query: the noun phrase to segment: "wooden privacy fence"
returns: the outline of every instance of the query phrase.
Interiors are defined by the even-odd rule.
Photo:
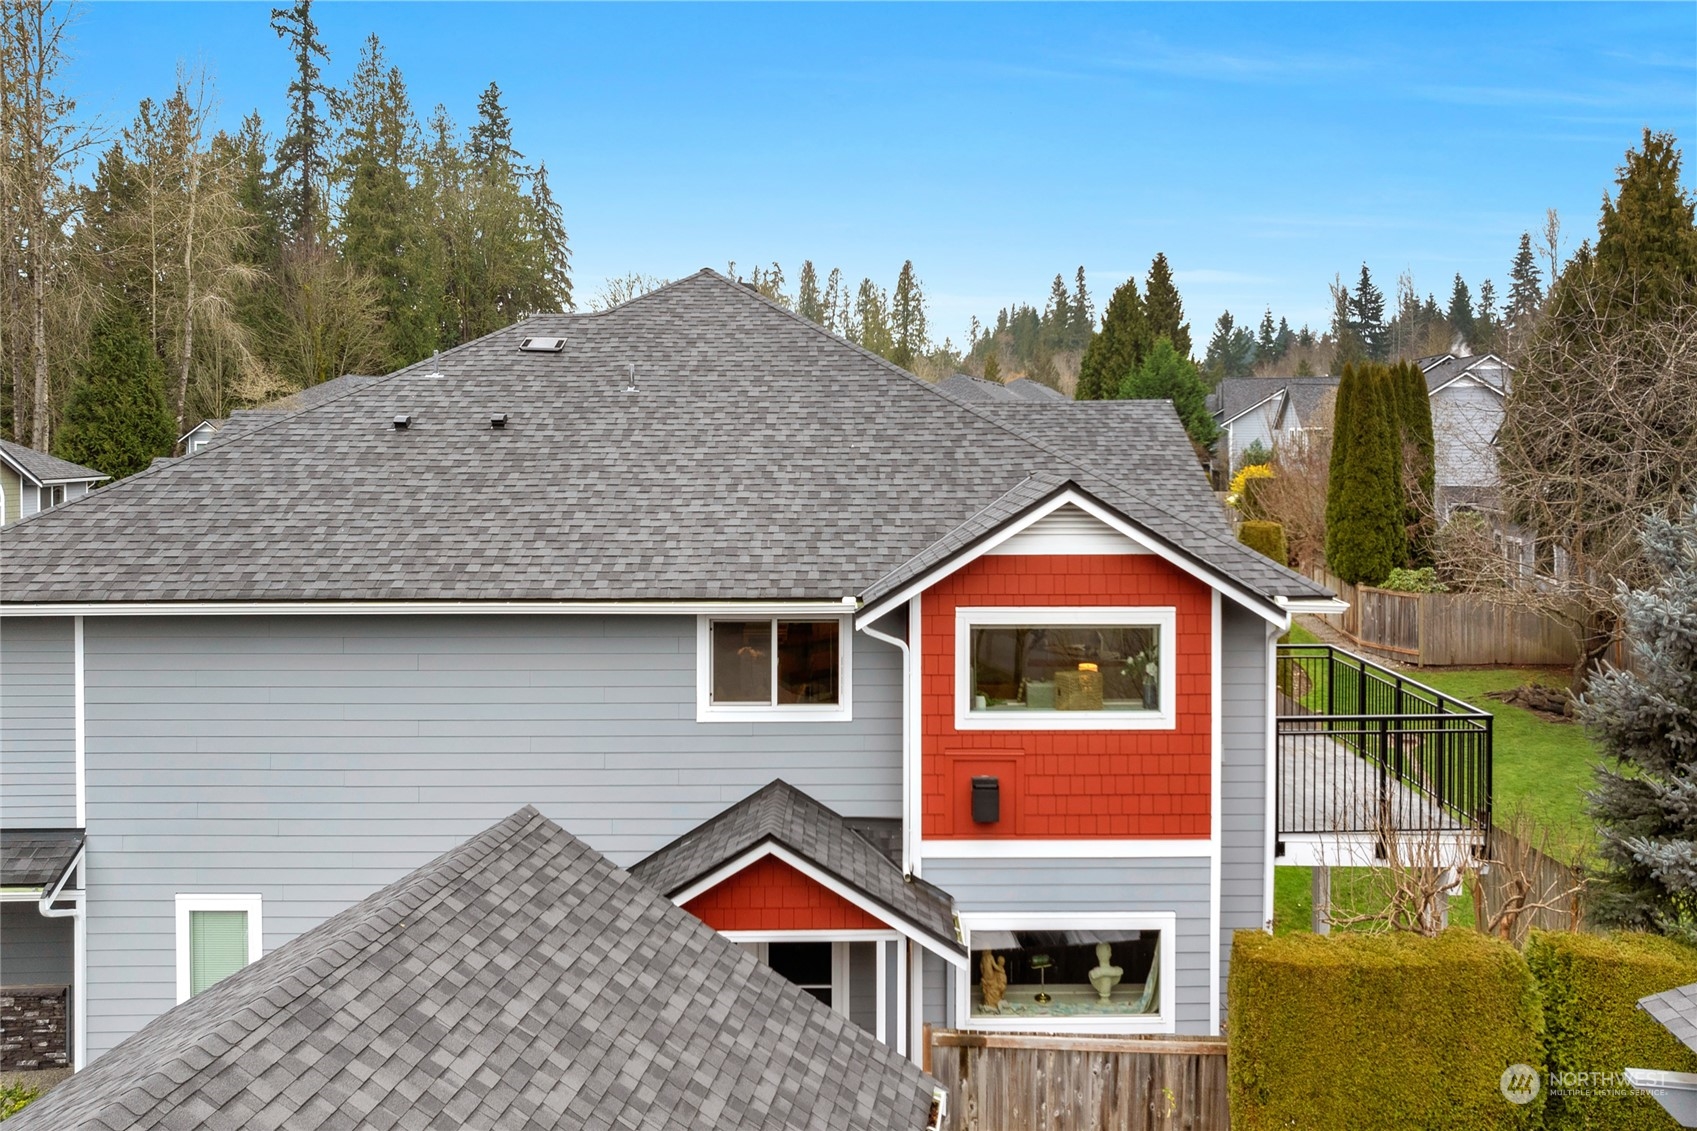
[[[1482,932],[1512,898],[1534,909],[1519,916],[1511,940],[1519,947],[1530,930],[1577,931],[1594,929],[1583,913],[1583,870],[1557,860],[1501,826],[1492,832],[1492,866],[1478,875],[1478,898],[1483,906],[1476,906],[1476,923]]]
[[[1557,617],[1468,593],[1406,593],[1348,584],[1322,568],[1311,568],[1309,576],[1334,590],[1350,607],[1345,613],[1321,616],[1324,621],[1348,635],[1357,645],[1399,662],[1420,666],[1572,666],[1578,658],[1578,644],[1570,631]],[[1612,657],[1617,665],[1624,666],[1624,651],[1617,645]]]
[[[949,1092],[948,1126],[955,1131],[1222,1131],[1229,1128],[1226,1039],[1220,1038],[1134,1037],[966,1032],[926,1027],[925,1067]]]

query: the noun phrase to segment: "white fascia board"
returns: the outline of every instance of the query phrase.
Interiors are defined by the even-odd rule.
[[[1262,400],[1227,419],[1220,422],[1221,426],[1227,426],[1262,407],[1277,398],[1285,394],[1288,386],[1281,386],[1277,391]]]
[[[0,462],[15,472],[23,480],[29,484],[38,487],[43,486],[42,481],[38,479],[17,462],[2,449],[0,449]]]
[[[268,615],[308,616],[375,615],[663,615],[667,616],[736,615],[803,617],[825,614],[839,616],[855,607],[854,597],[833,600],[797,601],[548,601],[544,600],[332,601],[276,601],[0,603],[0,616],[35,617],[91,616],[245,616]]]
[[[1470,370],[1465,370],[1447,382],[1431,390],[1428,395],[1430,399],[1446,389],[1463,382],[1477,386],[1493,393],[1501,399],[1506,399],[1506,393],[1489,382],[1481,380]]]
[[[774,857],[846,900],[864,912],[887,924],[895,931],[949,962],[964,968],[967,960],[964,956],[950,950],[912,922],[870,899],[864,894],[834,877],[780,844],[765,841],[669,896],[673,903],[680,907],[764,858]]]
[[[1159,557],[1270,622],[1288,627],[1289,616],[1269,606],[1267,600],[1253,595],[1215,572],[1195,564],[1080,492],[1068,488],[1046,502],[1032,507],[969,549],[947,559],[900,589],[861,609],[856,615],[856,627],[874,622],[898,606],[981,557],[1046,516],[1066,505],[1076,506],[1154,555]]]
[[[1337,615],[1346,612],[1350,606],[1348,602],[1336,597],[1324,598],[1319,597],[1305,598],[1293,598],[1278,596],[1273,601],[1292,615],[1300,613]]]

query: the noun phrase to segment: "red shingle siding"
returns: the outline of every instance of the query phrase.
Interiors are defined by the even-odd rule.
[[[1211,589],[1157,556],[1141,555],[992,555],[979,558],[923,593],[923,835],[928,839],[1028,838],[1206,838],[1210,832],[1211,658]],[[959,606],[1166,606],[1176,609],[1176,729],[1136,731],[959,731],[954,727],[955,609]],[[975,825],[971,819],[969,778],[977,772],[1001,777],[1001,820],[995,825]]]
[[[718,931],[761,931],[843,929],[887,929],[884,923],[781,860],[768,855],[684,904],[684,908]]]

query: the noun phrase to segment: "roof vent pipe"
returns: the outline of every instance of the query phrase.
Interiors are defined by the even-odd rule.
[[[628,375],[628,382],[623,392],[627,394],[639,393],[637,378],[637,368],[635,363],[627,363]]]

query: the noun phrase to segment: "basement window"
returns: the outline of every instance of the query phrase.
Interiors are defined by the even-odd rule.
[[[698,645],[698,721],[764,721],[803,718],[837,721],[850,719],[848,666],[849,632],[844,618],[701,618]]]
[[[1169,913],[1086,916],[961,916],[971,955],[967,970],[959,971],[957,1023],[964,1028],[1060,1030],[1114,1032],[1169,1032],[1173,1030],[1169,990],[1173,979],[1176,917]]]

